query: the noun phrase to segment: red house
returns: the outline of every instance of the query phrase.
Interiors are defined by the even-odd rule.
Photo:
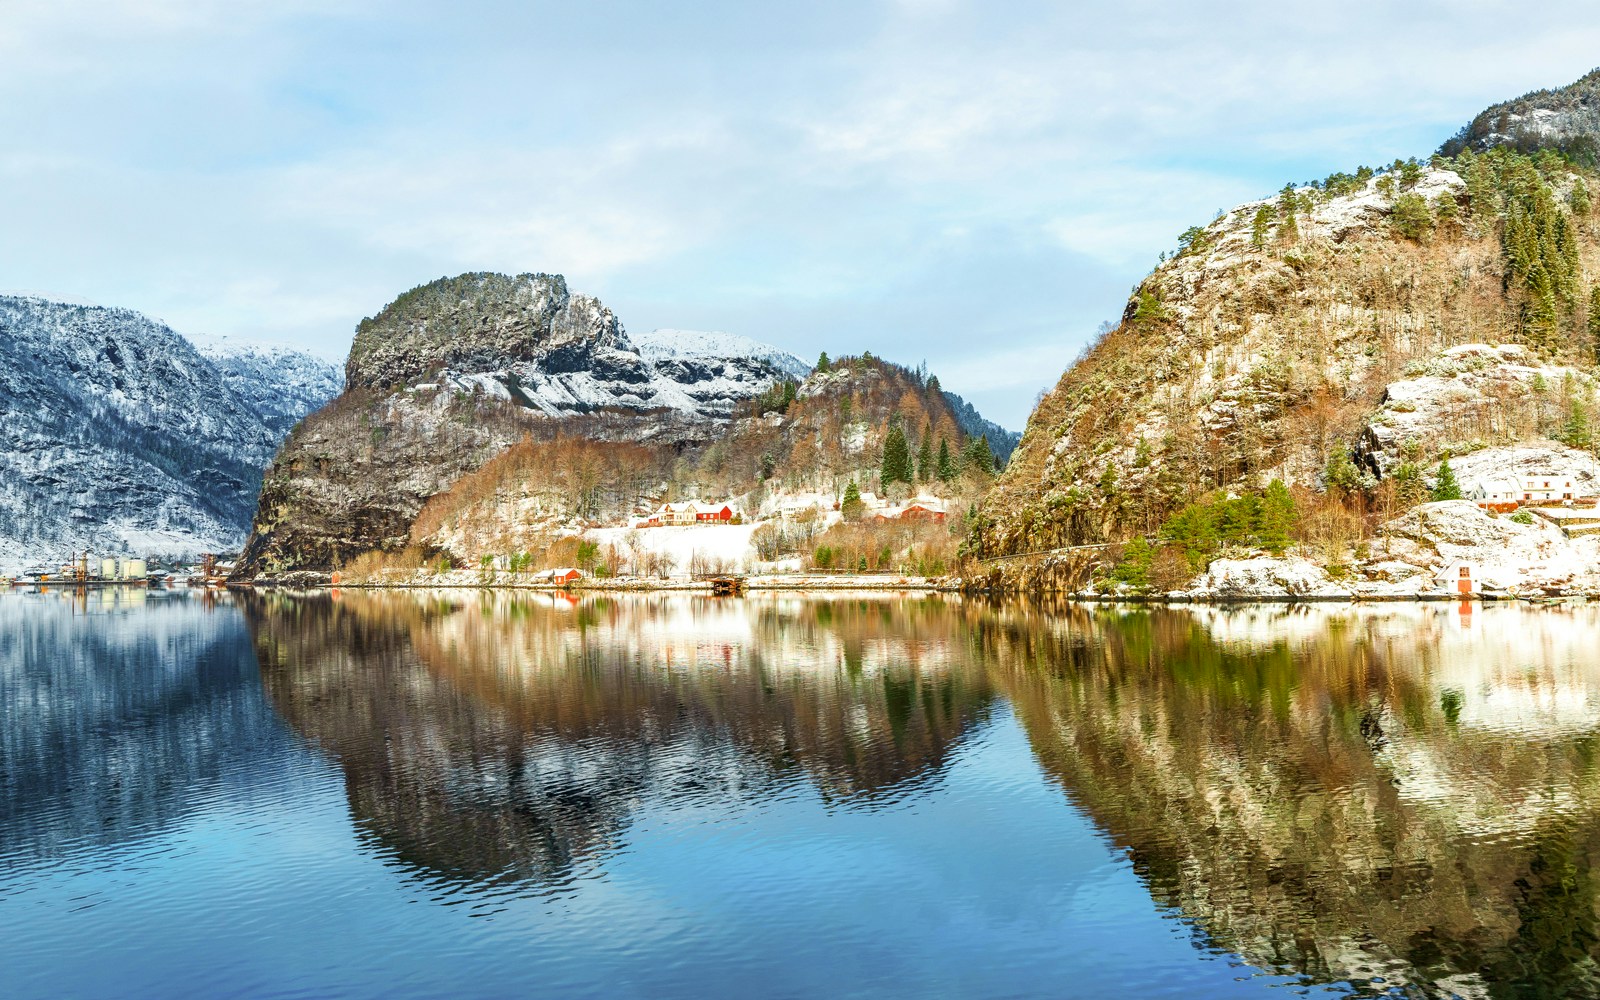
[[[708,505],[696,505],[695,512],[695,518],[697,522],[730,522],[734,515],[733,508],[725,504],[719,507]]]

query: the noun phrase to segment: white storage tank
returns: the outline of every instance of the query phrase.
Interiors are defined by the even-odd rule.
[[[147,576],[147,565],[145,559],[126,559],[122,565],[123,573],[121,579],[130,581],[144,581]]]
[[[100,563],[100,577],[107,580],[113,580],[118,579],[118,561],[114,558],[103,558]]]

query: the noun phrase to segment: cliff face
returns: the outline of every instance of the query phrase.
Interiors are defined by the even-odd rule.
[[[1137,287],[1120,324],[1087,351],[1034,411],[1017,453],[988,498],[977,539],[980,552],[998,554],[1155,534],[1174,511],[1209,491],[1261,486],[1273,477],[1314,491],[1326,488],[1329,464],[1352,452],[1373,485],[1405,459],[1427,469],[1447,453],[1556,437],[1594,405],[1588,276],[1600,262],[1585,174],[1557,157],[1530,158],[1498,149],[1490,155],[1346,175],[1242,206],[1186,233],[1178,250]]]
[[[287,441],[266,473],[254,529],[240,567],[243,577],[301,568],[329,569],[362,552],[404,547],[413,523],[426,502],[525,437],[547,440],[563,436],[640,444],[673,452],[704,444],[721,434],[737,407],[807,366],[773,348],[742,338],[659,330],[637,351],[613,313],[595,298],[572,295],[559,275],[473,273],[413,289],[359,325],[346,367],[346,390],[337,400],[305,421]]]

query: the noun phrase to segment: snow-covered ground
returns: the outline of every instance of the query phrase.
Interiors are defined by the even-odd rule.
[[[697,554],[703,559],[718,563],[727,571],[748,571],[756,567],[757,557],[751,539],[757,524],[735,525],[693,525],[646,528],[627,528],[617,527],[593,529],[585,532],[585,537],[599,543],[603,547],[614,545],[621,551],[664,553],[673,560],[673,575],[686,576]]]

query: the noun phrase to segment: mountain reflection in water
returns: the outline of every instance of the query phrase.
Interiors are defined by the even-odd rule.
[[[1238,953],[1260,968],[1416,995],[1589,996],[1599,994],[1596,859],[1600,843],[1595,736],[1600,717],[1595,611],[1453,610],[1431,606],[1345,612],[1267,609],[997,615],[984,644],[997,684],[1014,703],[1042,765],[1132,859],[1156,901],[1195,922],[1211,946]]]
[[[9,940],[6,990],[17,995],[522,995],[637,995],[1251,996],[1288,984],[1319,993],[1422,997],[1600,997],[1600,781],[1599,609],[1432,605],[1141,609],[997,604],[938,597],[562,597],[463,592],[224,597],[0,597],[0,930]]]
[[[1475,625],[1452,608],[1171,610],[991,607],[941,600],[584,600],[491,596],[465,601],[357,594],[340,600],[263,600],[250,613],[268,696],[286,721],[340,761],[357,822],[402,861],[444,878],[564,882],[583,864],[599,864],[642,800],[707,809],[783,795],[789,782],[807,781],[842,808],[864,808],[917,791],[1000,695],[1012,702],[1044,771],[1129,855],[1156,902],[1193,922],[1207,943],[1270,971],[1384,991],[1408,983],[1413,992],[1545,996],[1598,990],[1595,735],[1600,700],[1588,655],[1594,612],[1478,611]]]
[[[460,603],[388,594],[353,594],[338,600],[263,600],[249,613],[267,693],[285,721],[338,759],[357,823],[402,862],[451,879],[568,881],[579,864],[600,859],[642,799],[688,808],[762,801],[803,779],[843,807],[867,807],[893,799],[934,775],[968,724],[985,716],[994,694],[959,649],[958,606],[937,601],[910,608],[878,602],[782,602],[759,605],[695,597],[650,601],[567,601],[492,594]]]

